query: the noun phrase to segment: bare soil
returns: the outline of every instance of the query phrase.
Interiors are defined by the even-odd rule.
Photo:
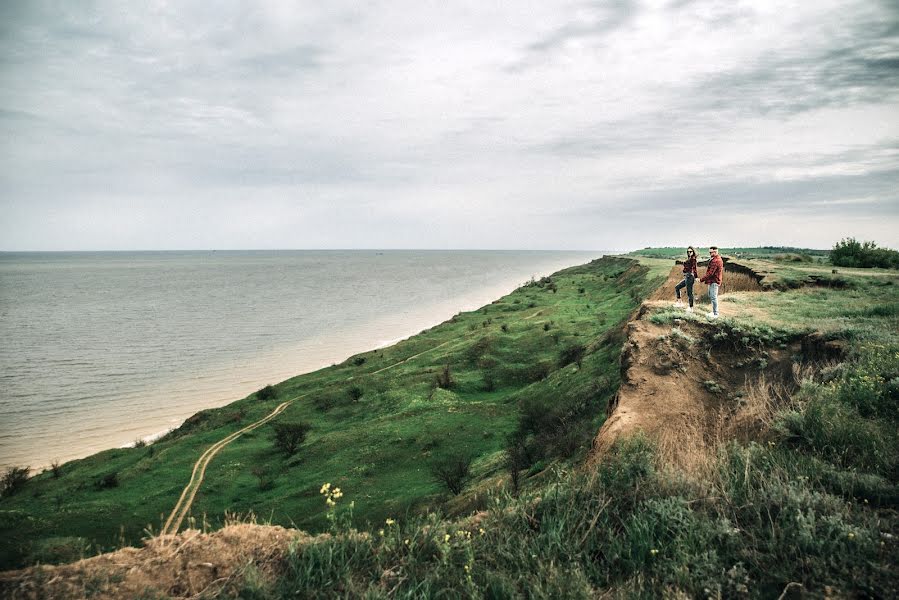
[[[63,599],[90,598],[108,600],[122,600],[143,597],[189,598],[200,594],[239,589],[249,569],[253,569],[261,580],[268,579],[279,571],[291,543],[299,543],[313,539],[304,533],[279,527],[244,523],[229,526],[209,534],[190,529],[176,535],[161,536],[149,539],[143,548],[128,548],[60,566],[42,566],[0,573],[0,597],[13,599],[34,600],[45,598]]]
[[[621,355],[622,384],[618,394],[608,408],[608,418],[595,438],[589,463],[594,465],[619,438],[641,432],[659,445],[661,458],[670,466],[689,473],[703,468],[716,448],[723,440],[754,438],[779,403],[784,401],[796,384],[792,356],[799,347],[773,348],[729,346],[713,337],[720,331],[715,322],[680,319],[671,324],[657,325],[648,320],[653,311],[671,305],[668,301],[645,302],[637,318],[628,324],[627,339]]]

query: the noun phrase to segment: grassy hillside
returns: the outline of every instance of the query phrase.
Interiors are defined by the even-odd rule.
[[[473,313],[462,315],[397,347],[356,357],[345,364],[281,384],[260,415],[289,395],[318,390],[294,414],[316,426],[294,464],[274,456],[264,435],[252,437],[222,456],[210,481],[220,496],[276,522],[284,516],[274,507],[293,503],[292,518],[306,528],[331,534],[311,538],[298,532],[262,553],[245,551],[239,560],[216,559],[233,546],[252,548],[250,534],[234,528],[203,551],[214,538],[185,533],[171,548],[160,542],[145,566],[135,552],[102,564],[33,571],[12,583],[22,598],[38,598],[52,581],[59,597],[96,597],[385,598],[892,598],[899,593],[899,273],[886,271],[794,265],[762,257],[740,261],[776,280],[795,283],[724,294],[718,321],[687,314],[660,300],[631,311],[669,273],[671,260],[638,257],[640,264],[609,258],[563,272]],[[703,423],[705,454],[686,472],[670,461],[671,449],[644,435],[622,437],[605,453],[582,461],[589,437],[602,422],[605,404],[620,386],[618,356],[624,344],[624,362],[635,356],[647,359],[640,372],[655,379],[653,389],[690,382],[718,406],[721,419]],[[65,472],[58,480],[42,475],[2,505],[37,541],[50,534],[36,517],[65,526],[65,514],[46,516],[38,509],[52,485],[65,486]],[[156,456],[170,448],[191,447],[193,455],[235,425],[221,426],[231,413],[259,403],[252,398],[197,418],[173,437],[154,445]],[[462,495],[451,498],[430,481],[423,464],[461,449],[474,451],[476,479]],[[282,468],[263,495],[241,468],[249,462]],[[431,382],[448,362],[457,386],[433,392]],[[650,324],[639,341],[632,338],[636,323],[620,331],[617,319],[628,316]],[[516,491],[502,462],[516,456],[524,484]],[[709,382],[707,363],[739,370],[738,376]],[[64,487],[85,497],[126,492],[121,488],[101,491]],[[208,573],[183,557],[196,555],[221,570]],[[631,397],[650,389],[639,379],[624,382]],[[205,511],[226,504],[205,487]],[[341,392],[355,383],[365,391],[357,403]],[[157,587],[147,584],[153,572],[166,574]],[[429,353],[376,374],[403,359],[431,349]],[[169,564],[166,557],[182,551],[182,565]],[[243,492],[223,482],[244,480]],[[660,407],[667,403],[664,394],[653,395]],[[147,459],[148,447],[131,465]]]
[[[137,542],[150,531],[157,531],[189,478],[194,461],[213,443],[262,417],[286,399],[294,402],[272,423],[301,422],[312,425],[308,437],[296,454],[287,458],[272,445],[272,426],[246,433],[214,458],[192,508],[193,522],[219,527],[227,513],[254,513],[270,521],[315,532],[329,527],[318,489],[327,481],[353,497],[358,522],[375,522],[440,505],[449,496],[430,473],[433,463],[460,456],[472,458],[472,490],[505,476],[505,449],[512,435],[527,456],[519,466],[525,473],[538,474],[551,459],[583,453],[602,418],[602,409],[617,387],[617,359],[621,337],[607,334],[620,330],[626,317],[658,279],[631,259],[604,258],[529,284],[479,310],[463,314],[392,347],[357,355],[344,363],[280,383],[266,400],[256,394],[219,409],[200,412],[163,439],[143,448],[109,450],[33,477],[20,491],[0,501],[0,569],[38,561],[57,561]],[[484,495],[473,494],[445,506],[461,510],[484,503]],[[435,383],[448,373],[450,382]],[[573,360],[584,353],[580,366]]]

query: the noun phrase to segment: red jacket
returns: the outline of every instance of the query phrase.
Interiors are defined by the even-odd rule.
[[[705,276],[700,280],[702,283],[709,284],[713,283],[720,284],[722,283],[722,278],[724,270],[723,261],[720,255],[710,258]]]
[[[694,255],[693,257],[686,259],[683,265],[683,274],[691,273],[694,277],[698,278],[697,265],[697,260]]]

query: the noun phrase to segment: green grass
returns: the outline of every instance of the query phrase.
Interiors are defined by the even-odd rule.
[[[270,426],[249,432],[225,448],[213,460],[191,510],[195,522],[219,526],[227,513],[253,513],[273,523],[298,526],[315,533],[329,527],[318,491],[324,481],[339,486],[356,501],[356,518],[373,522],[442,505],[446,495],[430,474],[429,463],[461,450],[474,456],[474,485],[498,476],[503,468],[501,455],[511,434],[520,429],[520,406],[560,393],[563,400],[558,417],[569,417],[576,430],[561,448],[531,440],[535,462],[583,452],[600,421],[598,408],[617,387],[617,337],[596,342],[620,326],[645,292],[659,283],[633,260],[608,257],[552,275],[551,281],[525,286],[481,309],[462,314],[391,347],[364,353],[332,367],[281,382],[262,401],[255,394],[224,407],[199,413],[175,432],[144,448],[111,450],[63,465],[58,479],[48,472],[34,476],[20,493],[0,501],[0,569],[35,561],[68,560],[80,554],[139,542],[148,530],[158,530],[187,482],[194,461],[214,442],[271,412],[282,401],[297,398],[277,420],[311,423],[312,428],[297,454],[287,459],[274,448]],[[559,366],[560,352],[575,343],[588,347],[581,368]],[[447,364],[454,383],[450,389],[434,389],[434,381]],[[100,490],[95,483],[111,472],[117,474],[119,486]],[[608,384],[600,389],[590,383],[601,378]]]
[[[603,419],[604,405],[619,386],[617,358],[623,339],[619,325],[670,271],[670,259],[639,258],[641,269],[614,258],[555,274],[555,293],[545,284],[526,287],[481,310],[465,314],[398,345],[276,386],[278,397],[262,407],[252,397],[198,421],[191,433],[138,450],[116,450],[66,467],[60,481],[43,474],[0,506],[31,538],[18,538],[28,553],[14,559],[52,559],[58,547],[78,550],[77,529],[101,510],[87,507],[74,521],[64,512],[38,524],[50,489],[76,494],[66,509],[137,490],[150,495],[166,473],[183,472],[206,445],[239,425],[223,421],[244,406],[246,423],[293,394],[311,393],[284,415],[284,419],[311,421],[316,429],[293,461],[276,456],[264,431],[242,439],[216,459],[197,507],[215,521],[227,508],[253,512],[278,524],[289,520],[308,530],[333,533],[293,546],[272,580],[259,575],[264,565],[248,564],[245,579],[218,596],[266,599],[362,597],[369,598],[471,597],[480,598],[704,598],[897,597],[899,590],[899,332],[896,309],[899,286],[895,273],[839,270],[847,285],[810,288],[806,275],[830,275],[829,267],[765,260],[772,277],[805,279],[803,286],[723,296],[724,318],[712,322],[671,309],[654,311],[649,318],[685,347],[708,343],[717,353],[750,354],[765,349],[791,350],[795,368],[807,373],[801,387],[781,402],[771,424],[749,441],[722,443],[708,470],[690,476],[662,469],[652,443],[640,437],[623,440],[592,470],[581,467],[584,450]],[[476,455],[470,491],[450,500],[428,476],[428,460],[462,448]],[[96,477],[119,464],[121,487],[110,490],[74,489],[67,476]],[[503,451],[511,444],[527,456],[521,493],[513,495]],[[339,486],[345,494],[329,512],[318,489],[325,481]],[[275,468],[274,486],[261,492],[250,464]],[[432,382],[448,362],[456,386],[432,392]],[[438,350],[378,375],[372,372],[441,343]],[[579,344],[586,350],[580,365],[561,360],[561,350]],[[180,484],[157,490],[157,505],[173,501]],[[127,522],[127,510],[118,510],[106,505],[112,525]],[[707,323],[686,336],[674,319]],[[347,392],[351,384],[364,390],[357,403]],[[710,392],[720,384],[706,380]]]

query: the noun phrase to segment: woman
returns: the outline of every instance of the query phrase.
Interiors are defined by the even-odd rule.
[[[694,248],[691,245],[687,250],[687,258],[683,264],[683,273],[684,279],[675,287],[676,299],[675,306],[682,306],[680,290],[686,287],[688,297],[689,305],[686,310],[688,312],[693,312],[694,300],[693,286],[694,282],[698,277],[697,266],[697,260]]]

